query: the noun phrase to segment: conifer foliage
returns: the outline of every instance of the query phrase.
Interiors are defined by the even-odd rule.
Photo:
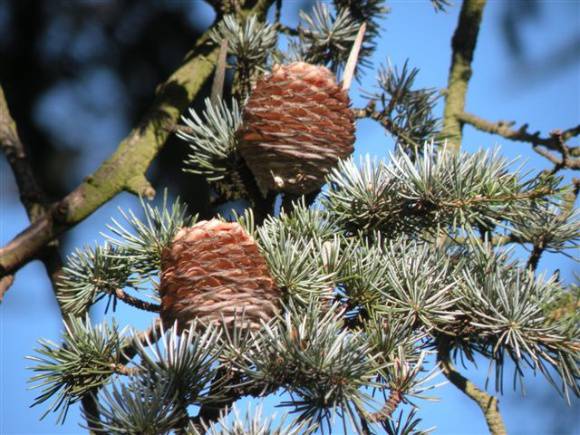
[[[222,216],[199,222],[178,199],[155,206],[143,200],[143,212],[125,211],[109,225],[105,244],[76,250],[67,260],[59,285],[59,301],[68,315],[60,344],[42,340],[34,356],[32,384],[41,390],[34,404],[64,420],[68,407],[89,397],[96,406],[84,408],[87,428],[101,433],[207,433],[290,434],[320,431],[409,434],[428,430],[420,419],[422,400],[431,398],[445,377],[477,402],[478,397],[453,365],[455,357],[472,361],[476,353],[488,359],[496,371],[490,376],[501,394],[505,363],[511,359],[523,386],[524,377],[537,371],[565,397],[579,394],[580,331],[577,313],[578,289],[535,270],[543,251],[572,255],[580,239],[580,219],[573,207],[575,186],[566,186],[556,172],[524,172],[493,149],[470,154],[448,146],[436,112],[436,91],[414,87],[417,70],[405,66],[379,68],[376,90],[368,90],[369,106],[355,109],[339,84],[359,28],[366,22],[367,30],[355,76],[371,73],[370,59],[387,9],[379,0],[337,1],[302,12],[297,29],[238,12],[225,15],[209,36],[213,45],[227,39],[229,67],[233,69],[233,96],[207,99],[203,112],[188,111],[177,133],[190,153],[179,169],[204,175],[222,201],[244,198],[249,206],[230,222]],[[123,302],[161,317],[148,331],[119,330],[114,320],[95,325],[87,315],[89,307],[107,297],[112,308]],[[352,158],[355,118],[374,118],[394,139],[395,147],[386,160]],[[275,396],[284,393],[278,404],[290,413],[280,425],[260,412],[240,413],[234,404],[239,398]],[[482,407],[492,433],[504,431],[498,407]],[[513,252],[517,245],[533,249],[529,260]],[[448,1],[431,1],[436,11],[445,11]]]

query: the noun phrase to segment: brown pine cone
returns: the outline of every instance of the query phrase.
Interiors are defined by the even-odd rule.
[[[160,286],[161,302],[161,318],[166,325],[171,326],[176,319],[181,328],[186,327],[188,322],[197,319],[206,324],[223,322],[228,326],[232,326],[236,318],[238,327],[260,328],[260,320],[268,321],[276,314],[280,297],[280,293],[269,273],[266,262],[262,256],[254,239],[237,223],[226,223],[215,219],[208,221],[201,221],[191,227],[183,228],[178,232],[170,246],[163,252],[162,259]]]
[[[353,113],[349,108],[350,102],[347,92],[339,86],[333,73],[326,68],[301,62],[274,66],[272,73],[261,78],[257,83],[243,111],[243,122],[238,132],[239,150],[263,191],[269,190],[299,194],[309,193],[319,188],[324,182],[324,178],[337,161],[350,155],[353,151],[355,126]]]

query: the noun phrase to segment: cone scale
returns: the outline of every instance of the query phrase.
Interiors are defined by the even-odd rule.
[[[254,240],[238,223],[226,223],[215,219],[208,221],[202,221],[191,227],[181,229],[176,235],[170,246],[163,252],[160,283],[161,307],[161,318],[166,325],[172,325],[176,319],[181,328],[186,327],[189,322],[196,319],[205,324],[225,324],[228,328],[235,325],[239,327],[260,328],[262,320],[267,321],[277,313],[280,293],[268,271],[267,265]]]
[[[302,62],[296,62],[291,64],[274,66],[272,73],[259,79],[244,109],[242,126],[237,133],[240,153],[255,177],[259,187],[264,192],[269,190],[297,194],[311,193],[323,185],[326,175],[339,159],[347,157],[352,153],[355,139],[354,115],[349,108],[350,102],[347,91],[337,84],[334,74],[326,68]]]

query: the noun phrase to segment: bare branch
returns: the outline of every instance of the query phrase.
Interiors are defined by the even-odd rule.
[[[464,112],[468,84],[472,74],[471,62],[473,58],[483,12],[487,0],[465,0],[462,5],[457,26],[452,41],[452,58],[447,87],[443,121],[443,135],[449,142],[450,149],[459,150],[461,146],[462,134],[462,124],[457,115]]]
[[[228,43],[227,39],[224,39],[221,43],[218,55],[218,59],[215,73],[212,86],[211,95],[211,101],[215,104],[222,98],[227,65],[226,60],[227,59]]]
[[[12,240],[8,245],[0,249],[0,277],[12,273],[37,256],[49,242],[80,222],[109,200],[122,191],[127,191],[150,197],[155,193],[143,175],[169,135],[169,130],[178,120],[180,114],[195,97],[212,72],[217,55],[218,48],[210,42],[207,31],[197,43],[193,51],[188,55],[184,64],[170,76],[168,80],[158,88],[157,98],[149,113],[119,146],[113,155],[94,173],[86,178],[83,183],[58,203],[51,206],[48,212]]]
[[[513,129],[514,122],[499,121],[494,123],[481,118],[473,114],[463,112],[457,115],[459,120],[463,123],[469,124],[481,131],[502,136],[506,139],[514,141],[526,142],[530,143],[536,147],[540,145],[550,150],[554,151],[563,152],[562,147],[565,142],[571,138],[580,134],[580,125],[573,127],[562,132],[556,130],[551,133],[550,137],[540,137],[540,132],[536,132],[532,133],[528,132],[528,124],[523,124],[519,129]],[[571,149],[570,155],[573,157],[578,153],[575,149]]]
[[[0,85],[0,148],[5,155],[13,171],[20,195],[21,201],[25,208],[31,223],[35,223],[45,216],[47,212],[47,198],[36,178],[28,158],[25,147],[18,134],[16,124],[10,113],[2,87]],[[62,267],[62,259],[58,250],[58,243],[55,239],[45,247],[39,255],[43,262],[50,278],[55,294],[57,290],[56,283]],[[14,275],[3,273],[0,264],[0,302],[5,293],[14,281]]]
[[[14,275],[7,275],[1,278],[0,279],[0,303],[2,300],[4,295],[9,289],[13,283],[14,281]]]
[[[449,339],[441,336],[438,340],[438,345],[437,360],[440,365],[442,372],[448,380],[479,406],[483,413],[489,430],[492,435],[505,435],[507,434],[503,420],[499,410],[497,398],[489,395],[478,388],[456,370],[451,361]]]
[[[481,131],[498,135],[506,139],[514,141],[526,142],[532,144],[532,148],[535,152],[544,157],[554,164],[554,169],[550,172],[553,174],[562,169],[566,168],[576,170],[580,169],[580,158],[575,157],[580,154],[577,147],[569,147],[564,142],[580,133],[580,125],[574,127],[564,131],[556,130],[550,133],[549,137],[540,137],[540,132],[529,133],[527,124],[522,125],[519,129],[513,129],[514,122],[499,121],[495,123],[485,120],[469,113],[460,113],[457,118],[462,122],[471,125]],[[560,158],[547,150],[557,151],[561,154]]]

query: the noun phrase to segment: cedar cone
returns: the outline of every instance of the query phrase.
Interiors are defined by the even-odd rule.
[[[260,252],[254,239],[237,223],[226,223],[215,219],[208,221],[201,221],[191,227],[182,228],[176,235],[171,244],[162,254],[160,288],[161,302],[161,318],[166,325],[171,325],[177,319],[181,329],[187,326],[187,322],[197,319],[206,324],[223,322],[230,327],[236,318],[238,327],[260,328],[260,319],[267,321],[273,317],[277,310],[280,293],[269,273],[266,263]]]
[[[347,92],[337,84],[334,74],[326,68],[302,62],[297,62],[287,65],[277,65],[273,67],[272,73],[259,79],[244,108],[242,125],[237,133],[240,152],[256,179],[262,191],[270,190],[300,194],[312,193],[323,184],[325,176],[338,160],[347,157],[352,153],[355,139],[354,115],[349,108],[350,102]]]

